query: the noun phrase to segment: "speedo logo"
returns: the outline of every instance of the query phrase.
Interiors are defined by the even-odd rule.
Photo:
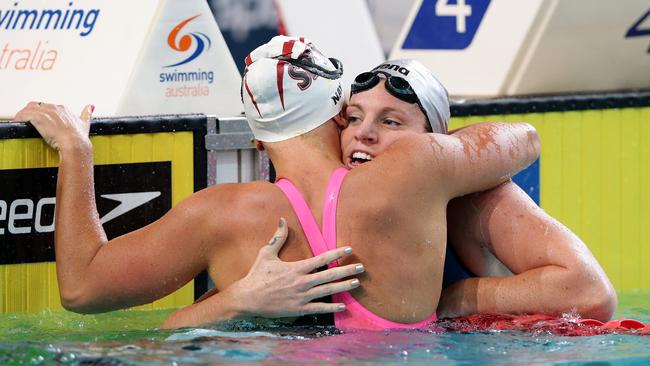
[[[57,168],[36,168],[0,170],[0,265],[9,264],[47,262],[54,260],[54,243],[57,173]],[[167,161],[100,165],[94,167],[96,200],[97,210],[106,235],[110,239],[138,229],[162,217],[172,206],[171,162]]]
[[[14,200],[9,202],[0,199],[0,235],[13,234],[15,235],[37,233],[47,233],[54,232],[55,222],[53,213],[55,209],[56,201],[55,197],[42,198],[37,201],[27,198]],[[120,203],[100,218],[101,223],[105,224],[123,215],[132,210],[153,200],[161,195],[161,191],[155,191],[151,192],[143,192],[112,194],[101,195],[101,197]]]

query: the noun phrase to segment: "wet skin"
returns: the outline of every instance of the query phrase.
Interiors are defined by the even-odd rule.
[[[452,246],[463,264],[480,277],[459,281],[443,291],[438,310],[439,317],[458,316],[474,313],[543,313],[557,315],[576,309],[582,316],[608,320],[616,307],[616,294],[606,275],[585,244],[572,232],[543,211],[514,183],[508,182],[491,190],[455,199],[448,204],[448,235]],[[351,96],[345,115],[341,137],[342,160],[350,169],[371,160],[384,152],[391,144],[409,134],[426,132],[426,118],[417,105],[397,99],[387,92],[382,79],[375,87]],[[472,146],[480,150],[482,146]]]
[[[357,166],[382,153],[393,143],[408,134],[413,133],[426,133],[426,118],[417,105],[403,101],[392,96],[384,89],[384,81],[380,80],[374,88],[352,96],[345,112],[346,116],[347,126],[341,133],[341,142],[343,163],[350,168]],[[352,157],[356,153],[358,158]]]

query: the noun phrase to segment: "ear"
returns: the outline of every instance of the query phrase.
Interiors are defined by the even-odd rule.
[[[265,150],[264,146],[262,142],[258,140],[255,140],[255,146],[258,151],[263,151]]]
[[[344,106],[339,113],[335,116],[333,118],[335,122],[340,129],[346,129],[348,124],[347,120],[345,110],[346,112],[346,107]]]

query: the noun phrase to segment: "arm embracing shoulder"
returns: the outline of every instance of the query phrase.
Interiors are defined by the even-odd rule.
[[[477,312],[496,313],[542,313],[558,315],[576,309],[581,316],[608,321],[616,307],[616,294],[605,272],[579,237],[536,205],[515,183],[510,182],[489,191],[458,198],[449,205],[450,238],[461,259],[473,270],[485,268],[483,251],[487,248],[516,275],[505,277],[482,277],[465,280],[445,290],[440,311],[453,316]]]
[[[447,182],[446,186],[451,190],[452,196],[458,196],[490,188],[506,181],[513,175],[529,165],[539,157],[541,147],[537,132],[531,125],[523,123],[481,123],[464,128],[451,135],[428,134],[437,157],[436,162],[440,167],[443,179]]]

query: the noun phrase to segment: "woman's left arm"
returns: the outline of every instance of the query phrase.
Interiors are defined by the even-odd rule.
[[[439,309],[441,316],[457,316],[475,313],[541,313],[557,315],[576,309],[581,316],[605,321],[611,318],[617,303],[615,291],[604,271],[580,238],[536,205],[527,194],[512,182],[508,182],[491,190],[462,197],[451,202],[448,211],[449,237],[454,249],[464,264],[471,270],[479,272],[484,268],[484,253],[486,248],[512,272],[514,276],[494,277],[476,277],[459,281],[443,291]]]

